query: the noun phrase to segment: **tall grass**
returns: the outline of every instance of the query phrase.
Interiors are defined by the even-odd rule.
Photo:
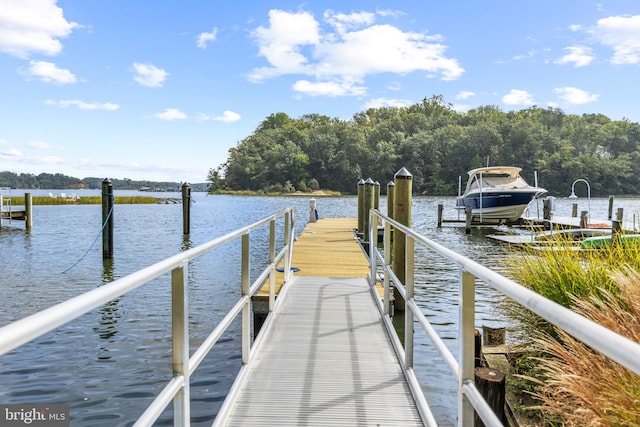
[[[640,377],[561,331],[557,331],[557,338],[545,334],[536,339],[535,346],[544,355],[538,361],[545,380],[537,380],[539,387],[536,396],[541,403],[537,408],[557,419],[564,425],[573,426],[640,426]],[[600,298],[593,295],[586,299],[574,298],[574,311],[640,344],[640,273],[627,267],[613,274],[612,278],[618,285],[618,295],[603,290]]]
[[[533,345],[528,366],[529,370],[521,378],[529,381],[528,388],[539,402],[529,409],[540,410],[548,423],[552,425],[627,426],[640,425],[640,380],[637,376],[516,304],[508,302],[505,307],[520,329],[520,339]],[[522,284],[542,295],[635,341],[640,343],[640,243],[630,242],[590,251],[576,251],[568,243],[558,248],[537,253],[529,252],[512,258],[510,272]]]

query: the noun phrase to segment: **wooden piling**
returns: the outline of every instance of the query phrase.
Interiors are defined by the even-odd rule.
[[[374,185],[374,199],[373,208],[377,210],[379,210],[380,200],[380,193],[381,187],[379,182],[375,180]]]
[[[190,219],[191,197],[191,189],[188,183],[185,182],[182,186],[182,190],[183,224],[183,235],[190,235]]]
[[[312,198],[309,200],[310,205],[309,222],[311,223],[317,221],[318,217],[316,205],[316,199]]]
[[[107,177],[102,183],[102,223],[103,227],[102,232],[103,259],[110,259],[114,257],[113,236],[113,222],[114,214],[113,210],[114,202],[113,187],[111,182]]]
[[[394,203],[395,187],[395,183],[391,180],[387,185],[387,216],[390,218],[394,218]]]
[[[365,243],[369,241],[369,235],[368,231],[370,223],[370,216],[369,211],[374,207],[375,189],[375,185],[374,181],[370,177],[364,182],[363,199],[363,227],[362,232],[363,234],[362,239]]]
[[[612,220],[613,208],[614,200],[614,196],[612,195],[609,196],[608,205],[608,220]]]
[[[580,218],[580,228],[587,228],[588,220],[588,211],[581,211]]]
[[[441,228],[442,226],[443,207],[443,204],[438,204],[437,211],[437,228]]]
[[[475,369],[475,385],[504,426],[507,425],[506,415],[504,410],[505,404],[505,394],[506,390],[505,381],[505,375],[498,370],[486,367],[479,367]],[[484,424],[476,413],[474,427],[484,427]]]
[[[466,220],[465,221],[465,233],[470,235],[471,231],[472,213],[472,207],[470,206],[466,206],[465,209]]]
[[[578,205],[577,203],[573,203],[572,206],[572,213],[571,217],[573,218],[577,217],[577,213]]]
[[[618,208],[616,212],[616,220],[622,222],[623,220],[623,218],[624,208]]]
[[[411,227],[412,209],[412,175],[407,169],[403,167],[394,176],[395,187],[394,202],[394,220],[407,227]],[[406,275],[405,269],[406,263],[405,255],[406,247],[406,241],[405,234],[398,230],[394,230],[393,251],[393,271],[401,282],[404,283]],[[397,290],[394,288],[394,303],[396,311],[404,311],[405,301]]]
[[[25,193],[24,195],[25,209],[25,224],[26,230],[30,230],[32,227],[32,197],[31,193]]]

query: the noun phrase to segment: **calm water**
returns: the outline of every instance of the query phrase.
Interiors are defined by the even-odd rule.
[[[91,247],[100,232],[101,207],[97,205],[35,206],[33,229],[27,233],[22,223],[5,224],[0,233],[0,285],[3,289],[0,304],[0,326],[129,274],[188,248],[193,247],[290,206],[295,208],[298,234],[308,219],[309,201],[308,197],[268,197],[206,196],[202,193],[193,193],[191,236],[182,236],[182,205],[115,205],[115,258],[103,263],[100,239]],[[104,426],[131,425],[171,377],[170,310],[170,278],[163,277],[106,305],[7,355],[0,357],[0,403],[63,403],[71,405],[71,424],[75,426]],[[239,246],[231,245],[192,262],[189,268],[191,347],[197,347],[239,296]],[[416,297],[426,314],[456,354],[458,285],[456,267],[417,250]],[[236,324],[192,377],[192,425],[210,425],[240,366],[239,324]],[[449,226],[436,230],[437,204],[444,203],[446,218],[456,217],[453,198],[418,197],[413,200],[413,226],[427,236],[490,267],[502,265],[501,259],[509,255],[506,247],[484,237],[490,230],[477,230],[467,236],[460,227]],[[443,361],[418,332],[416,350],[416,369],[425,387],[425,393],[441,425],[455,425],[456,407],[456,385]],[[504,326],[505,322],[495,308],[501,297],[480,283],[478,289],[477,326]],[[317,198],[319,217],[356,217],[358,204],[354,197]],[[624,207],[627,219],[640,212],[640,199],[616,199],[615,207]],[[607,199],[592,199],[589,204],[594,215],[606,218]],[[556,215],[570,216],[572,200],[559,199]],[[144,193],[151,196],[180,198],[180,193]],[[251,261],[256,269],[264,267],[265,261],[259,257]],[[258,236],[252,247],[266,246],[266,241]],[[579,210],[587,210],[587,199],[578,199]],[[172,425],[166,413],[159,425]],[[136,193],[115,191],[117,196]],[[380,210],[387,212],[384,199]],[[14,190],[13,195],[21,195],[24,191]]]

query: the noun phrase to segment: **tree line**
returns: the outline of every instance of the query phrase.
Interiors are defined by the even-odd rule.
[[[48,173],[42,173],[37,175],[28,173],[17,174],[9,171],[0,171],[0,187],[6,187],[22,189],[100,189],[105,178],[89,177],[81,179],[69,176],[59,173],[52,174]],[[134,180],[125,178],[123,179],[110,179],[114,189],[121,190],[139,190],[143,188],[147,188],[151,190],[174,191],[180,191],[182,184],[177,182],[162,182],[143,180]],[[192,191],[203,191],[207,188],[205,183],[199,183],[195,184],[190,184]]]
[[[640,177],[637,166],[640,162],[640,124],[624,119],[615,121],[602,114],[565,114],[561,109],[533,107],[517,111],[504,112],[496,106],[484,106],[465,112],[458,112],[439,95],[407,107],[370,108],[346,120],[315,114],[306,114],[296,120],[281,112],[272,114],[262,121],[253,133],[231,148],[227,162],[209,171],[208,180],[214,190],[249,190],[261,192],[286,192],[328,189],[350,194],[355,192],[360,179],[370,177],[385,186],[400,168],[405,167],[413,174],[413,187],[416,194],[435,195],[457,195],[459,175],[466,183],[466,171],[488,165],[521,166],[523,177],[532,183],[536,171],[539,185],[548,189],[551,195],[567,196],[575,179],[587,179],[593,196],[640,194]]]

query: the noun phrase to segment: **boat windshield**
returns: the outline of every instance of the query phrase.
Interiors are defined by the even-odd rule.
[[[468,189],[481,188],[502,188],[513,189],[528,188],[529,186],[527,182],[523,178],[518,175],[514,175],[505,173],[484,173],[475,175],[468,183]]]

